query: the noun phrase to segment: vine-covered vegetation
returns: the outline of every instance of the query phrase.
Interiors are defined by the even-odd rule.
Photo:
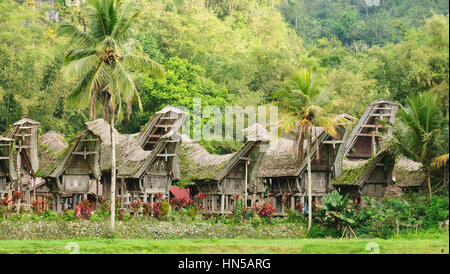
[[[407,96],[427,91],[441,94],[443,110],[448,108],[448,67],[449,36],[448,1],[379,1],[381,5],[366,7],[365,1],[343,0],[338,1],[248,0],[215,1],[211,0],[139,0],[142,9],[141,20],[136,36],[148,56],[163,65],[166,75],[164,79],[156,79],[149,74],[135,72],[136,86],[142,100],[143,112],[135,110],[129,120],[125,119],[117,123],[118,131],[129,133],[139,131],[152,114],[167,104],[192,107],[192,97],[201,98],[203,106],[256,105],[271,103],[273,96],[287,77],[302,67],[309,68],[323,80],[320,89],[325,89],[332,95],[334,112],[359,116],[367,104],[376,99],[385,98],[404,103]],[[0,3],[0,124],[0,132],[4,133],[12,123],[26,115],[40,122],[42,132],[53,130],[64,133],[68,139],[81,131],[89,117],[88,111],[79,113],[67,104],[66,98],[75,84],[64,80],[63,59],[70,41],[57,35],[57,27],[62,21],[74,24],[83,29],[88,24],[83,6],[66,6],[64,1],[19,1],[7,0]],[[228,147],[217,151],[227,153]],[[214,150],[214,146],[208,146],[208,150]]]

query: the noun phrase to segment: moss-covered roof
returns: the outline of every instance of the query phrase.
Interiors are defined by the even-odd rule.
[[[359,161],[352,161],[344,160],[343,166],[343,170],[342,174],[338,177],[332,180],[332,184],[338,186],[344,186],[361,185],[366,181],[374,167],[388,155],[387,151],[381,151],[371,158],[367,160]]]
[[[187,136],[183,134],[182,139],[182,143],[180,153],[182,179],[183,183],[188,183],[201,180],[214,180],[219,171],[225,167],[234,154],[218,155],[211,154],[198,144]]]
[[[38,150],[40,162],[40,167],[35,176],[42,177],[46,177],[50,175],[64,158],[66,153],[69,146],[63,135],[58,133],[54,131],[49,131],[39,137],[38,142]]]

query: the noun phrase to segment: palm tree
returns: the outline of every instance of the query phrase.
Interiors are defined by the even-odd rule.
[[[162,76],[164,72],[163,67],[144,54],[141,45],[133,36],[133,30],[137,23],[141,11],[135,4],[129,1],[117,0],[91,0],[86,4],[87,24],[87,30],[83,31],[68,23],[60,24],[58,31],[60,35],[69,36],[72,47],[65,56],[65,74],[68,79],[75,79],[77,83],[68,99],[68,103],[83,108],[90,108],[90,115],[93,120],[97,114],[97,105],[103,108],[103,116],[110,124],[110,139],[112,148],[111,175],[111,210],[110,233],[114,233],[115,205],[116,166],[115,147],[115,138],[113,131],[116,111],[119,119],[123,117],[122,103],[126,104],[127,118],[131,115],[133,101],[139,104],[139,110],[143,111],[139,95],[136,89],[131,72],[136,69],[144,70],[154,76]]]
[[[445,149],[448,154],[448,147],[446,148],[447,139],[445,137],[445,131],[448,130],[448,118],[445,118],[441,108],[441,101],[438,95],[426,92],[415,96],[407,98],[407,105],[399,110],[396,119],[390,144],[390,150],[397,155],[402,155],[411,160],[421,163],[422,167],[427,179],[427,184],[430,198],[432,196],[431,179],[431,174],[436,162],[437,157],[444,154]]]
[[[313,135],[317,141],[317,127],[322,127],[330,136],[335,136],[337,122],[341,119],[336,115],[332,114],[327,111],[331,106],[333,102],[326,92],[320,91],[319,87],[320,82],[314,79],[312,72],[306,69],[302,69],[289,77],[280,90],[274,94],[274,99],[282,111],[281,115],[282,117],[280,127],[288,131],[295,128],[297,130],[296,137],[294,155],[296,161],[300,162],[305,159],[305,153],[304,148],[306,143],[307,171],[308,175],[307,179],[308,185],[308,233],[311,227],[312,217],[312,202],[311,187],[312,183],[311,176],[311,149]],[[319,145],[316,141],[316,157],[319,158]]]

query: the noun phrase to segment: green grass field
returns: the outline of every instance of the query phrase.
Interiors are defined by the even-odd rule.
[[[339,239],[194,239],[172,240],[158,240],[138,239],[134,240],[118,239],[84,239],[62,240],[10,240],[0,241],[0,253],[22,253],[26,254],[45,253],[71,253],[65,246],[72,242],[78,244],[80,253],[140,253],[155,254],[194,253],[199,254],[210,253],[274,253],[285,254],[289,253],[304,254],[328,253],[337,254],[366,254],[372,251],[365,249],[376,243],[379,247],[379,253],[383,254],[424,253],[449,253],[449,233],[440,233],[421,237],[414,237],[384,240],[380,239],[353,239],[349,240]]]

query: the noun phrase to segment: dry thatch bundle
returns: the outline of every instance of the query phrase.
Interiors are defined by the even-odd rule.
[[[396,161],[393,172],[393,174],[395,177],[395,185],[399,187],[417,187],[422,186],[425,181],[425,174],[422,170],[422,166],[421,164],[408,159],[402,157]]]

